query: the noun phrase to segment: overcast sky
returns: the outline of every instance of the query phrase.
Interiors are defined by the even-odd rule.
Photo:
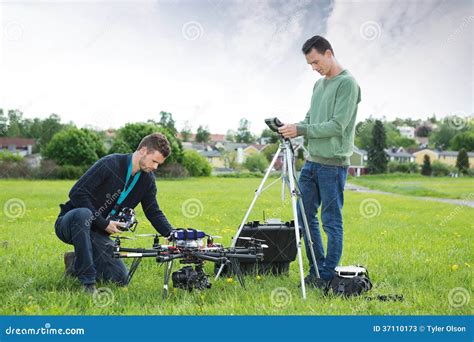
[[[212,133],[224,133],[229,129],[236,129],[240,118],[250,119],[254,133],[264,128],[263,118],[277,115],[285,121],[301,121],[308,109],[313,84],[320,76],[306,64],[301,48],[306,39],[317,34],[325,36],[332,44],[338,61],[354,75],[362,90],[362,101],[359,107],[358,121],[372,117],[425,118],[433,113],[440,117],[453,113],[463,116],[473,115],[473,44],[474,14],[472,1],[279,1],[171,0],[164,1],[0,1],[0,109],[21,109],[27,117],[44,117],[57,112],[65,122],[71,120],[80,126],[119,127],[128,122],[157,119],[161,110],[171,112],[180,129],[187,120],[195,131],[199,125],[208,125]]]

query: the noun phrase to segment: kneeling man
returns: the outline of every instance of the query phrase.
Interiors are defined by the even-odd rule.
[[[128,271],[122,259],[113,258],[113,242],[109,235],[116,233],[121,233],[119,222],[111,220],[109,216],[119,212],[124,207],[135,208],[140,202],[147,218],[158,232],[164,236],[169,236],[172,227],[158,205],[156,197],[157,189],[153,172],[171,154],[170,145],[165,136],[159,133],[154,133],[143,138],[135,152],[131,154],[114,154],[106,156],[97,161],[75,184],[69,193],[69,201],[60,205],[61,210],[55,224],[55,232],[59,239],[66,243],[74,246],[74,253],[70,252],[65,254],[66,274],[73,275],[79,278],[86,291],[93,293],[95,289],[96,280],[111,281],[123,286],[128,284]]]

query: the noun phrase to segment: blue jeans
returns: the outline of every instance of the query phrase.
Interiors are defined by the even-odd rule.
[[[122,286],[127,285],[128,281],[128,271],[122,259],[113,258],[113,242],[107,235],[94,231],[90,228],[93,216],[91,210],[84,208],[77,208],[68,212],[63,216],[58,217],[55,224],[55,232],[59,239],[66,243],[74,246],[75,255],[74,268],[74,273],[84,285],[89,284],[95,284],[97,280],[108,281],[114,282]]]
[[[333,277],[335,268],[338,264],[342,255],[343,245],[343,228],[342,211],[344,199],[343,194],[348,167],[327,165],[306,161],[302,170],[298,181],[300,189],[311,236],[319,274],[322,279],[329,280]],[[305,230],[302,228],[305,241],[306,251],[310,266],[310,276],[315,276],[316,272],[312,261],[310,247],[307,239]],[[327,253],[325,253],[319,226],[317,214],[321,206],[321,217],[323,229],[327,235]],[[298,208],[298,216],[301,229],[303,224],[300,207]]]

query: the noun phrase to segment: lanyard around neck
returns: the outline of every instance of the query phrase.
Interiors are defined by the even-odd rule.
[[[129,162],[128,169],[126,177],[123,191],[121,192],[117,202],[118,205],[121,205],[122,203],[131,191],[137,182],[141,174],[141,171],[138,171],[135,175],[131,183],[127,188],[127,186],[131,177],[132,171],[132,155]],[[114,208],[111,213],[115,215],[116,211]]]

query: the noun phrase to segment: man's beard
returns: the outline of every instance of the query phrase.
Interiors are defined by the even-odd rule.
[[[141,171],[148,173],[152,171],[151,169],[145,167],[144,165],[144,161],[145,157],[142,157],[139,161],[139,166]]]

